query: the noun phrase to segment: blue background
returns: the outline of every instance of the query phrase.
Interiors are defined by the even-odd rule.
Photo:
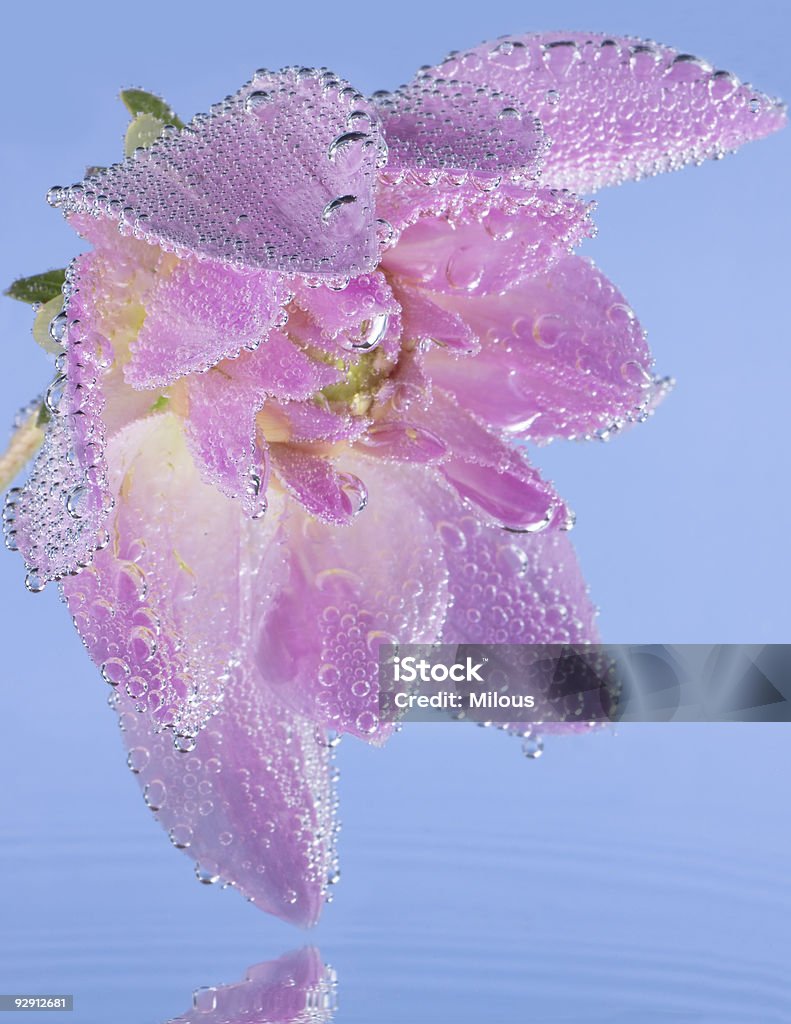
[[[522,763],[517,742],[484,730],[416,724],[380,752],[346,740],[340,749],[343,881],[313,940],[339,970],[343,1020],[732,1021],[789,1021],[790,896],[783,869],[791,835],[782,783],[791,768],[788,728],[763,726],[632,726],[609,735],[554,741],[541,761]],[[574,539],[609,642],[767,642],[788,640],[787,460],[789,164],[791,133],[785,132],[717,163],[599,194],[599,237],[585,248],[622,288],[647,329],[659,371],[677,377],[678,387],[651,421],[608,444],[555,445],[536,456],[579,514]],[[260,914],[232,895],[199,888],[146,809],[126,768],[102,684],[88,662],[53,591],[34,597],[24,591],[19,557],[2,552],[0,564],[4,666],[0,710],[0,822],[0,990],[75,991],[75,1022],[155,1023],[186,1009],[193,986],[240,978],[246,965],[302,944],[303,935]],[[523,3],[273,4],[238,2],[231,5],[125,3],[91,12],[52,3],[17,5],[3,15],[0,283],[67,262],[76,238],[43,199],[47,188],[117,158],[127,117],[115,96],[122,85],[141,85],[163,94],[183,116],[207,107],[263,65],[327,64],[364,91],[395,86],[447,52],[507,32],[545,28],[579,28],[652,37],[703,56],[771,92],[791,97],[788,4],[561,2],[531,12]],[[51,368],[29,335],[29,311],[6,299],[0,305],[4,373],[0,377],[0,405],[7,417],[46,386]]]

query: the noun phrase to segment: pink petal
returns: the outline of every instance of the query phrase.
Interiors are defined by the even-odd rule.
[[[119,720],[128,750],[128,765],[136,774],[146,802],[175,845],[195,860],[195,875],[205,883],[228,882],[264,910],[296,925],[307,926],[318,920],[325,898],[327,883],[337,872],[334,850],[334,795],[330,779],[331,751],[321,730],[280,705],[252,670],[232,669],[220,712],[197,738],[194,749],[181,753],[175,749],[170,731],[153,733],[145,717],[135,712],[131,699],[118,695]]]
[[[271,465],[275,473],[291,495],[311,514],[328,523],[347,524],[364,508],[367,501],[367,492],[361,480],[354,475],[337,471],[328,458],[297,447],[291,444],[273,444],[270,448]]]
[[[409,284],[450,295],[495,294],[512,287],[527,278],[544,272],[592,232],[589,206],[570,194],[547,189],[523,190],[505,186],[492,193],[481,193],[473,189],[406,189],[395,186],[380,197],[380,207],[389,220],[405,228],[396,246],[384,254],[383,265],[389,273]]]
[[[375,457],[400,462],[404,461],[409,462],[431,463],[442,459],[447,450],[445,443],[432,431],[417,427],[407,420],[402,421],[398,420],[383,419],[373,424],[356,444],[355,448]]]
[[[266,341],[253,352],[244,353],[236,359],[224,361],[209,372],[188,379],[189,406],[187,432],[193,453],[206,479],[220,488],[228,496],[241,499],[248,514],[260,515],[266,507],[265,493],[268,474],[268,464],[265,445],[256,428],[256,416],[270,394],[283,399],[305,399],[337,380],[338,374],[334,368],[313,360],[293,346],[280,332],[273,330]]]
[[[195,993],[192,1008],[175,1019],[170,1024],[308,1024],[328,1024],[334,1017],[334,972],[323,965],[318,949],[307,947],[287,954],[274,961],[257,964],[247,970],[245,978],[240,982],[204,988]]]
[[[474,172],[489,179],[515,172],[532,176],[537,175],[547,144],[540,123],[528,110],[519,109],[500,93],[455,81],[425,78],[390,93],[375,94],[388,146],[388,170],[415,169],[419,175],[437,171]]]
[[[452,397],[435,388],[433,400],[429,409],[410,409],[410,420],[419,426],[430,428],[446,446],[451,456],[441,463],[440,472],[453,489],[489,523],[517,532],[537,532],[552,526],[566,528],[570,525],[570,513],[551,485],[542,479],[520,450],[503,441],[482,422],[456,404]]]
[[[469,355],[478,350],[478,338],[464,318],[455,311],[444,309],[426,294],[402,281],[397,294],[403,313],[403,337],[405,341],[426,342],[433,342],[455,353]]]
[[[214,106],[210,114],[197,115],[184,131],[170,130],[149,148],[49,197],[66,212],[83,211],[118,222],[119,228],[181,254],[198,254],[233,266],[350,277],[373,269],[379,256],[372,204],[377,166],[385,157],[374,108],[357,92],[327,71],[291,68],[278,73],[262,71],[233,96]]]
[[[337,414],[311,400],[291,401],[284,403],[272,403],[267,407],[270,412],[276,406],[278,416],[282,417],[290,440],[297,442],[353,440],[365,432],[369,422],[363,417]]]
[[[270,614],[260,635],[257,666],[278,699],[329,728],[350,732],[367,739],[383,739],[389,730],[380,724],[378,702],[378,651],[381,644],[433,642],[437,638],[446,610],[446,575],[441,542],[428,518],[430,510],[414,497],[433,473],[427,467],[404,465],[395,474],[391,467],[370,458],[348,462],[347,469],[365,481],[369,503],[348,527],[317,522],[297,507],[282,522],[281,540],[288,555],[289,574],[270,606]]]
[[[174,841],[199,861],[198,877],[208,882],[220,874],[270,912],[304,925],[318,916],[327,877],[334,872],[331,846],[333,803],[328,774],[328,752],[321,733],[280,706],[259,679],[251,662],[261,621],[285,567],[283,553],[274,541],[280,510],[258,522],[245,522],[234,503],[200,481],[174,416],[164,415],[127,427],[108,445],[108,459],[117,505],[111,530],[113,541],[84,573],[63,583],[64,596],[89,652],[115,690],[132,769],[139,775],[146,799]]]
[[[581,643],[599,641],[594,621],[595,614],[572,546],[566,534],[553,531],[529,535],[515,535],[481,523],[479,519],[459,509],[452,495],[436,491],[430,507],[441,538],[449,571],[452,600],[442,631],[442,643]]]
[[[96,550],[108,541],[105,527],[111,503],[104,452],[105,428],[102,415],[105,402],[103,377],[114,356],[108,340],[92,328],[90,300],[96,256],[88,253],[78,258],[71,267],[67,288],[70,293],[64,309],[53,322],[53,331],[65,346],[65,354],[59,357],[57,374],[46,394],[46,405],[51,417],[44,443],[36,458],[28,482],[20,489],[10,490],[3,515],[7,545],[22,552],[28,570],[26,585],[33,591],[41,590],[48,581],[66,576],[89,564]]]
[[[450,57],[438,67],[419,73],[417,81],[424,85],[427,79],[452,79],[490,89],[499,89],[538,116],[552,144],[544,164],[543,178],[547,183],[583,192],[717,156],[779,129],[785,122],[785,107],[726,72],[718,71],[698,58],[640,40],[585,33],[546,33],[511,37]]]
[[[170,726],[178,736],[193,737],[220,705],[225,680],[233,664],[247,664],[258,609],[276,582],[281,556],[271,542],[278,515],[253,522],[244,518],[237,505],[202,480],[188,452],[178,419],[170,414],[152,417],[123,429],[108,444],[110,487],[117,503],[109,527],[111,543],[95,557],[93,565],[78,576],[64,581],[63,592],[81,637],[107,682],[126,693],[158,726]]]
[[[298,305],[307,312],[328,339],[334,340],[341,336],[342,349],[354,348],[362,352],[371,350],[384,340],[391,320],[395,320],[400,308],[384,275],[378,271],[355,278],[343,291],[331,290],[325,286],[309,287],[303,282],[295,282],[295,298]]]
[[[163,387],[188,374],[208,369],[222,359],[238,355],[242,349],[254,349],[265,340],[271,328],[285,321],[284,304],[290,300],[290,292],[280,275],[264,271],[236,270],[218,263],[188,258],[180,261],[171,273],[156,278],[151,293],[145,297],[145,320],[131,349],[131,358],[125,369],[126,380],[136,388]]]
[[[502,296],[445,300],[485,341],[478,356],[460,361],[434,348],[426,355],[426,367],[438,385],[452,392],[461,406],[470,410],[495,427],[532,439],[588,436],[643,417],[656,396],[651,357],[641,326],[621,293],[592,263],[570,255],[543,276],[526,281]]]
[[[443,475],[462,499],[492,524],[514,532],[535,533],[553,526],[564,525],[566,529],[571,525],[570,513],[554,490],[525,459],[514,459],[514,464],[507,469],[501,469],[457,456],[444,462],[441,468]]]

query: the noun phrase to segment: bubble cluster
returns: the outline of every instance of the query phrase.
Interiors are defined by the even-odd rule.
[[[325,69],[289,68],[277,73],[260,70],[239,92],[197,116],[181,132],[171,126],[149,148],[136,150],[128,160],[91,174],[81,184],[51,190],[48,200],[68,213],[80,211],[116,222],[121,230],[181,255],[194,254],[234,266],[334,276],[354,276],[374,269],[379,253],[373,198],[377,169],[387,158],[374,107],[354,89]]]
[[[388,145],[388,171],[415,169],[432,173],[440,180],[449,180],[460,185],[470,175],[491,185],[503,178],[529,179],[537,174],[548,145],[538,118],[498,91],[456,80],[439,77],[420,77],[416,81],[392,93],[378,92],[373,98],[379,110]]]
[[[553,33],[509,37],[448,58],[436,68],[424,69],[418,76],[418,83],[453,79],[470,86],[499,90],[536,114],[552,144],[544,162],[543,177],[549,183],[583,192],[713,158],[777,129],[786,118],[783,104],[758,92],[728,72],[715,70],[707,61],[655,44],[629,38],[613,38],[602,35]]]
[[[23,553],[27,568],[26,585],[30,591],[41,591],[48,581],[60,579],[89,565],[97,549],[107,544],[106,519],[112,505],[108,484],[105,456],[105,426],[102,415],[105,401],[100,377],[113,357],[109,341],[92,328],[90,319],[85,316],[81,293],[84,277],[90,277],[93,255],[80,256],[71,266],[64,289],[64,308],[52,321],[49,333],[64,350],[56,359],[56,374],[45,395],[44,406],[50,419],[42,448],[36,458],[26,487],[9,491],[3,512],[6,545]]]

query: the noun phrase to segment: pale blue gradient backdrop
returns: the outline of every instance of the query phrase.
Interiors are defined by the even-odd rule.
[[[340,971],[346,1020],[496,1020],[536,1008],[536,1020],[662,1020],[785,1021],[781,953],[790,943],[788,891],[780,868],[791,834],[777,784],[791,769],[788,728],[639,726],[612,737],[558,741],[538,764],[523,764],[515,742],[470,728],[417,726],[379,752],[346,741],[341,751],[344,880],[316,938]],[[790,131],[720,162],[599,194],[599,235],[585,250],[620,285],[647,329],[659,372],[675,375],[678,387],[651,421],[606,445],[554,445],[535,456],[579,514],[574,540],[598,605],[604,638],[613,642],[789,641],[787,471]],[[48,186],[79,179],[86,165],[116,160],[126,122],[118,87],[140,84],[164,95],[184,117],[226,95],[261,65],[327,64],[364,91],[399,85],[421,64],[503,32],[566,27],[651,37],[708,58],[771,93],[791,97],[788,3],[575,2],[463,4],[355,3],[177,4],[137,2],[89,9],[61,4],[16,4],[2,15],[2,158],[0,283],[69,261],[77,240],[43,198]],[[0,713],[1,824],[0,989],[74,990],[79,1000],[74,1022],[154,1023],[187,1007],[190,986],[238,978],[246,965],[300,944],[304,937],[261,916],[234,896],[200,890],[147,812],[126,769],[100,680],[86,659],[55,593],[26,594],[20,558],[2,551],[0,565],[4,667]],[[51,365],[30,338],[28,309],[4,299],[0,304],[0,409],[7,417],[47,385]],[[755,1014],[738,1016],[738,986],[754,992]],[[471,837],[480,871],[469,873],[459,853]]]

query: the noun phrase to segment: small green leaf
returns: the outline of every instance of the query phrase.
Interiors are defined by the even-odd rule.
[[[42,305],[36,314],[33,324],[32,331],[35,341],[47,352],[56,355],[61,354],[64,348],[51,337],[49,331],[49,326],[54,317],[63,309],[63,300],[62,295],[58,294]]]
[[[36,427],[43,428],[51,421],[51,415],[45,403],[42,402],[39,408],[36,419]]]
[[[147,148],[161,136],[165,126],[165,122],[147,113],[136,115],[127,129],[124,145],[124,152],[126,157],[130,156],[139,148]]]
[[[66,273],[65,269],[56,269],[15,281],[5,292],[6,296],[31,304],[45,303],[60,295]]]
[[[140,89],[127,89],[121,91],[120,98],[131,114],[135,117],[142,114],[147,114],[167,124],[171,124],[180,129],[186,126],[165,101],[155,95]]]
[[[149,412],[151,414],[162,412],[168,409],[171,400],[166,395],[160,395],[150,407]]]

